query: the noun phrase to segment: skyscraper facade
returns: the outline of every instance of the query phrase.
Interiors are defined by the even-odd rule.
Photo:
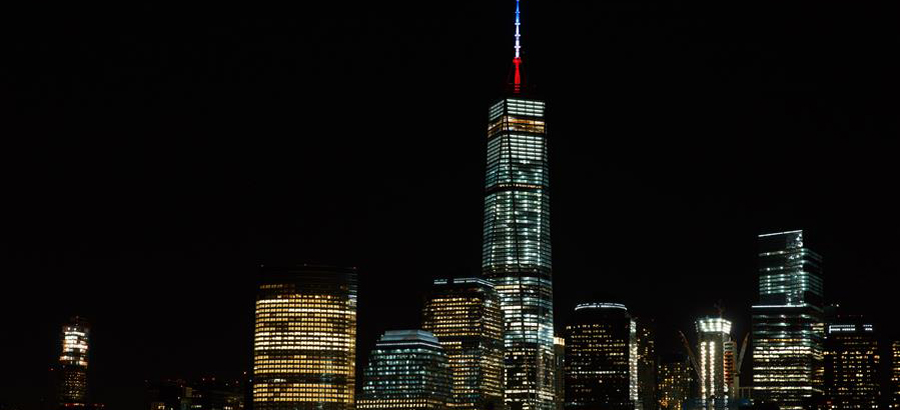
[[[262,267],[255,309],[255,329],[253,349],[253,372],[252,403],[255,410],[351,410],[354,406],[357,305],[357,276],[355,268],[341,268],[303,265],[295,267]]]
[[[357,404],[357,409],[395,409],[399,410],[426,409],[447,409],[451,398],[451,378],[449,364],[443,348],[438,340],[432,333],[421,330],[386,331],[371,353],[365,370],[361,397]]]
[[[451,408],[470,410],[493,408],[499,410],[503,405],[503,319],[498,294],[490,282],[477,278],[436,279],[431,294],[425,305],[423,315],[423,329],[437,337],[448,358],[452,381],[451,398],[448,404]]]
[[[891,346],[891,362],[890,367],[891,371],[890,380],[890,409],[900,409],[900,341],[894,341]]]
[[[681,410],[690,396],[691,383],[693,370],[688,357],[684,355],[676,355],[665,356],[659,363],[657,375],[658,408],[662,410]]]
[[[565,370],[565,338],[557,336],[554,339],[556,377],[555,384],[555,390],[556,410],[563,410],[565,405],[565,384],[564,380]]]
[[[821,257],[806,246],[803,230],[790,231],[759,235],[759,304],[752,306],[753,371],[754,399],[767,401],[778,405],[783,409],[800,410],[804,403],[822,394],[821,380],[822,372],[824,328],[823,321],[823,282],[821,272]]]
[[[524,94],[520,74],[521,54],[519,7],[517,0],[515,28],[515,55],[513,60],[515,72],[510,94],[501,99],[490,107],[487,131],[487,150],[484,211],[482,268],[484,276],[493,282],[500,296],[504,314],[505,362],[505,401],[510,410],[552,410],[555,405],[555,372],[550,233],[549,176],[544,102]]]
[[[696,320],[696,328],[698,339],[697,357],[699,368],[699,398],[703,408],[713,407],[718,408],[727,408],[733,396],[732,388],[733,361],[725,360],[729,356],[726,352],[733,344],[731,340],[731,322],[720,317],[707,317]]]
[[[655,338],[655,322],[649,318],[639,317],[636,319],[637,331],[638,365],[638,391],[639,399],[636,407],[645,410],[655,410],[657,405],[657,387],[656,382],[657,360]]]
[[[87,378],[89,343],[89,335],[90,329],[87,321],[79,317],[73,317],[62,329],[62,347],[59,361],[60,369],[59,403],[62,408],[85,408],[88,404],[88,382]]]
[[[879,377],[880,358],[877,339],[873,325],[864,321],[862,317],[850,317],[844,316],[827,325],[825,348],[824,382],[827,407],[835,410],[878,409],[881,388]]]
[[[571,321],[566,327],[565,395],[566,409],[575,410],[607,409],[614,410],[634,410],[639,402],[638,375],[638,336],[636,324],[623,304],[611,303],[586,303],[577,306]]]

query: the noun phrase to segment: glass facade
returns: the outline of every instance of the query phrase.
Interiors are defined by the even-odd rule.
[[[62,327],[62,348],[59,360],[60,366],[60,395],[59,399],[61,407],[84,407],[88,405],[87,371],[88,367],[89,335],[90,330],[87,322],[79,317],[75,317]]]
[[[357,278],[356,269],[312,266],[294,267],[263,267],[255,309],[255,332],[254,336],[252,397],[254,410],[293,410],[306,409],[329,410],[352,410],[354,405],[357,304]]]
[[[880,389],[879,371],[880,363],[877,340],[873,324],[865,323],[861,318],[839,318],[836,322],[828,324],[826,334],[825,349],[825,395],[828,408],[836,410],[871,409],[879,409]]]
[[[546,125],[544,119],[545,104],[541,101],[519,97],[502,99],[490,108],[487,143],[482,266],[484,275],[494,284],[500,296],[504,316],[506,403],[511,410],[552,410],[555,406],[555,374],[550,235],[549,174],[547,155]]]
[[[759,235],[759,304],[752,306],[753,370],[754,399],[774,403],[785,409],[801,410],[804,403],[822,394],[824,324],[823,320],[823,282],[821,272],[821,257],[805,246],[803,230],[791,231]]]
[[[696,320],[696,329],[698,336],[697,360],[699,367],[699,400],[703,408],[728,408],[733,397],[732,387],[733,360],[727,360],[728,356],[733,358],[733,344],[731,340],[731,321],[718,317],[707,317]],[[731,356],[726,352],[732,351]]]
[[[426,302],[423,314],[423,329],[431,332],[438,338],[448,358],[452,379],[452,398],[448,404],[453,408],[472,410],[490,408],[500,409],[503,405],[503,318],[498,295],[491,282],[476,278],[436,279],[431,296]]]
[[[658,367],[657,376],[658,408],[662,410],[681,410],[690,396],[691,383],[693,370],[689,360],[685,355],[673,355],[663,359]]]
[[[611,303],[578,304],[570,324],[566,326],[565,367],[565,405],[566,409],[591,410],[596,409],[633,410],[639,401],[638,378],[638,334],[635,323],[624,305]]]
[[[432,333],[421,330],[386,331],[380,339],[371,353],[365,370],[361,397],[357,404],[357,409],[446,409],[451,399],[451,382],[450,367],[443,348],[436,337]]]

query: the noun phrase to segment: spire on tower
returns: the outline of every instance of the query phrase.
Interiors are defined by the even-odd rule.
[[[515,23],[515,37],[514,50],[515,52],[513,62],[515,71],[514,75],[513,92],[518,94],[521,90],[521,80],[520,67],[521,61],[520,51],[521,47],[520,38],[520,0],[516,0]]]

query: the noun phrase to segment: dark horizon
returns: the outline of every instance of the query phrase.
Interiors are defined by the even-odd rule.
[[[144,380],[210,375],[236,377],[249,366],[255,276],[260,263],[308,263],[358,267],[360,293],[357,362],[361,365],[384,330],[418,328],[424,296],[436,276],[480,273],[485,130],[489,104],[504,91],[512,61],[512,0],[487,4],[375,3],[305,6],[166,6],[152,3],[41,6],[21,3],[5,16],[9,57],[1,100],[8,115],[4,194],[8,208],[0,255],[0,265],[12,280],[0,300],[7,319],[0,345],[9,355],[0,386],[0,401],[31,410],[58,355],[60,326],[73,314],[92,322],[91,391],[111,410],[140,408]],[[599,298],[620,301],[637,314],[656,318],[660,356],[680,347],[673,332],[692,334],[694,317],[717,312],[712,306],[721,299],[739,340],[749,328],[749,306],[756,302],[757,234],[798,228],[811,232],[810,246],[824,257],[825,299],[872,318],[886,340],[900,338],[900,330],[888,304],[894,295],[893,275],[900,271],[896,184],[898,65],[892,51],[900,48],[896,3],[789,2],[623,1],[598,2],[522,0],[524,77],[548,103],[555,327],[559,334],[577,303]]]

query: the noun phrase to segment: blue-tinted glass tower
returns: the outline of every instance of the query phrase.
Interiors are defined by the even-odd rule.
[[[759,235],[759,304],[752,306],[753,371],[754,399],[767,401],[778,405],[782,409],[801,410],[807,402],[822,394],[824,325],[823,320],[823,283],[821,271],[821,257],[806,246],[802,230],[790,231]]]

